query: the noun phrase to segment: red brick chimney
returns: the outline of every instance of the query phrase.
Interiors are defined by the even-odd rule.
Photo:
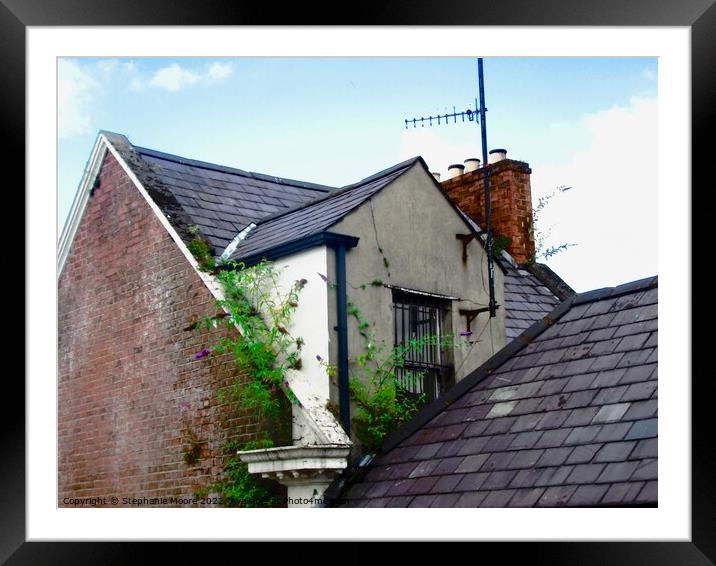
[[[456,205],[482,228],[486,228],[484,200],[484,181],[486,169],[490,171],[491,211],[492,235],[510,238],[506,249],[520,265],[534,260],[535,246],[532,230],[532,208],[530,178],[531,170],[527,163],[506,158],[506,152],[503,148],[490,151],[490,164],[459,174],[442,182],[441,187]]]

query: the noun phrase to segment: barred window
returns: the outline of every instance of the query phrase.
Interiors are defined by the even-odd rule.
[[[428,295],[394,290],[393,294],[394,322],[394,342],[396,347],[407,347],[404,366],[396,368],[396,376],[399,382],[408,392],[417,395],[425,394],[428,401],[435,400],[448,385],[452,375],[452,363],[449,349],[441,346],[441,341],[449,332],[448,328],[450,301]]]

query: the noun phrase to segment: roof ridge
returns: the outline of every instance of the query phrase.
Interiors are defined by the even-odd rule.
[[[658,287],[658,275],[628,282],[614,287],[607,287],[593,290],[577,294],[573,297],[573,304],[576,305],[602,300],[608,298],[639,291],[643,291]]]
[[[552,326],[567,312],[574,306],[624,294],[653,288],[657,286],[659,277],[655,276],[626,283],[615,287],[599,289],[575,295],[561,302],[549,313],[533,324],[473,371],[453,386],[441,397],[425,406],[411,419],[393,432],[384,439],[382,451],[387,452],[411,435],[449,406],[471,390],[476,385],[491,374],[503,364],[528,345],[543,332]]]
[[[388,175],[395,171],[423,160],[421,156],[415,156],[377,172],[357,182],[340,188],[340,190],[348,189],[352,187],[358,187]]]
[[[232,167],[176,155],[132,144],[135,149],[140,155],[153,157],[172,162],[204,169],[217,171],[262,180],[267,180],[275,183],[301,187],[313,190],[318,190],[324,192],[331,192],[336,190],[336,187],[324,185],[269,175],[261,173],[244,171],[244,170]]]
[[[335,198],[369,183],[388,176],[399,171],[402,168],[407,170],[408,166],[421,159],[417,157],[402,162],[362,180],[354,184],[344,186],[329,193],[318,196],[314,199],[287,209],[279,211],[273,214],[262,218],[257,222],[257,226],[261,225],[294,212],[308,208],[316,204]]]

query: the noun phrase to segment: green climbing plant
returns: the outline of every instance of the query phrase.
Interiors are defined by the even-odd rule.
[[[468,345],[465,340],[457,340],[451,333],[443,336],[426,335],[418,339],[411,339],[406,343],[388,347],[384,341],[376,342],[374,327],[363,315],[354,302],[348,300],[348,314],[356,321],[358,330],[363,342],[363,351],[350,359],[351,368],[349,384],[349,390],[357,408],[356,414],[352,419],[353,431],[364,449],[370,452],[378,452],[385,437],[410,419],[428,401],[425,394],[417,395],[408,391],[405,384],[407,380],[423,378],[424,372],[412,372],[404,370],[412,352],[418,351],[428,345],[443,348]]]
[[[298,402],[287,381],[287,372],[291,369],[300,369],[303,339],[292,335],[290,331],[292,316],[299,303],[299,296],[307,281],[303,279],[295,281],[287,291],[279,286],[279,273],[270,262],[264,261],[251,267],[234,262],[224,265],[225,269],[217,270],[216,275],[225,296],[216,303],[219,313],[207,317],[194,327],[209,330],[223,325],[238,329],[238,333],[226,333],[216,343],[195,354],[195,359],[232,354],[237,366],[248,379],[237,379],[218,393],[221,401],[237,401],[262,420],[273,422],[274,428],[279,428],[283,394],[293,403]],[[231,441],[224,446],[226,462],[221,478],[209,487],[196,493],[211,491],[219,493],[224,506],[271,506],[276,504],[275,494],[264,481],[248,473],[248,469],[235,452],[242,450],[272,447],[274,443],[267,432],[261,438],[247,442]]]

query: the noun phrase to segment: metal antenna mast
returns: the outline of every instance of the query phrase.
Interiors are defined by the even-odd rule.
[[[484,183],[486,226],[487,233],[486,240],[488,267],[489,295],[489,307],[490,317],[496,317],[494,282],[493,237],[492,239],[491,218],[490,179],[490,169],[488,166],[488,158],[485,107],[483,59],[478,57],[478,75],[480,106],[480,115],[482,150],[483,162],[485,169]]]
[[[493,242],[491,224],[490,177],[490,169],[488,165],[488,156],[486,126],[486,115],[484,87],[483,59],[478,57],[478,75],[479,107],[476,99],[474,110],[469,108],[464,111],[457,112],[453,105],[453,113],[448,114],[408,119],[405,119],[405,128],[412,124],[415,129],[419,123],[423,128],[427,122],[430,127],[435,122],[440,126],[443,122],[448,125],[450,117],[457,124],[457,117],[461,117],[463,123],[467,117],[469,122],[473,121],[480,124],[481,130],[481,135],[483,166],[485,170],[484,182],[485,194],[486,243],[488,266],[489,294],[489,307],[490,317],[496,317],[496,309],[494,285],[494,271]]]

